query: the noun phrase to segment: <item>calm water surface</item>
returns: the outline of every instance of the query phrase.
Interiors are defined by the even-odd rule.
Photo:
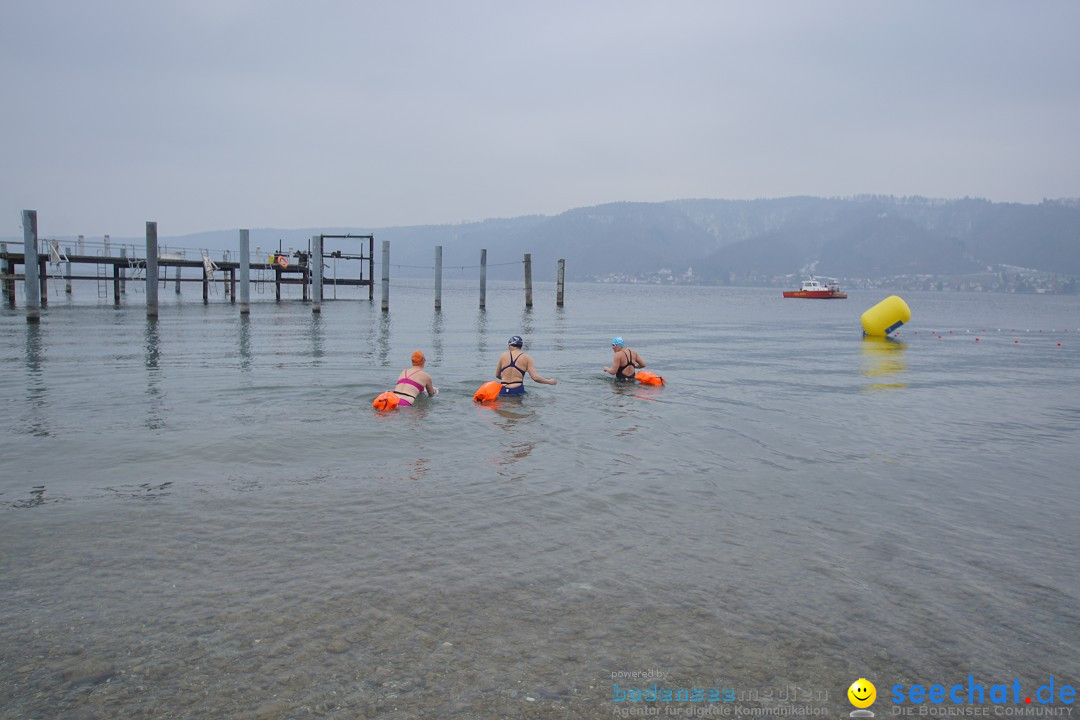
[[[301,301],[256,302],[248,319],[223,302],[167,301],[157,321],[147,321],[140,294],[121,307],[53,297],[39,326],[27,325],[19,308],[0,311],[0,457],[0,718],[609,717],[623,705],[612,701],[614,674],[658,670],[667,686],[733,688],[742,707],[773,707],[781,695],[834,717],[849,712],[846,687],[861,676],[878,685],[878,715],[889,715],[892,685],[968,682],[1080,685],[1080,537],[1077,526],[1080,408],[1080,315],[1075,297],[903,293],[914,315],[895,343],[861,339],[858,316],[888,293],[853,292],[846,302],[785,301],[778,290],[569,285],[566,308],[554,308],[554,286],[538,286],[531,312],[513,284],[488,284],[488,311],[479,311],[473,284],[449,283],[437,314],[431,288],[417,281],[393,287],[389,314],[365,299],[327,302],[318,317]],[[560,381],[488,408],[470,401],[512,334],[522,334],[542,374]],[[407,410],[378,415],[369,406],[420,348],[441,394]],[[603,376],[613,334],[621,334],[669,383],[663,388],[617,385]]]

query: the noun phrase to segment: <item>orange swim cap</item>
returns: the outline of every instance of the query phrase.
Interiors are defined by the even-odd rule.
[[[412,353],[411,357],[411,361],[414,366],[418,366],[424,364],[426,360],[425,356],[422,351],[417,350]]]

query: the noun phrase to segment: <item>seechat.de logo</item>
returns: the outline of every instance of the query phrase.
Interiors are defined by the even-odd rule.
[[[850,717],[855,718],[865,718],[874,717],[874,713],[866,709],[873,704],[876,699],[876,688],[870,681],[864,678],[860,678],[852,683],[847,692],[848,698],[851,703],[856,709],[850,713]]]

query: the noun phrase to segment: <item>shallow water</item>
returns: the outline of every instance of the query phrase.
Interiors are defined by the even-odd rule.
[[[247,319],[225,302],[168,301],[150,322],[136,294],[120,306],[52,298],[39,326],[27,325],[19,309],[0,311],[3,413],[0,423],[0,717],[601,717],[629,705],[613,701],[613,683],[647,685],[622,673],[656,670],[669,686],[734,689],[739,707],[805,706],[835,715],[849,711],[846,689],[858,677],[873,679],[884,715],[892,685],[967,683],[1079,684],[1080,558],[1075,520],[1080,412],[1080,319],[1075,298],[906,292],[914,317],[895,343],[861,339],[858,316],[886,293],[852,292],[848,301],[786,301],[773,289],[569,285],[566,308],[554,308],[554,286],[539,285],[531,312],[512,283],[488,284],[488,310],[479,312],[475,286],[449,282],[437,314],[431,288],[416,280],[393,287],[389,314],[365,299],[326,302],[319,316],[301,301],[255,302]],[[530,385],[528,396],[481,408],[470,401],[512,334],[522,334],[542,374],[560,379],[556,387]],[[406,410],[377,415],[369,401],[391,383],[416,347],[426,351],[439,396]],[[669,383],[663,388],[617,385],[603,376],[612,334],[622,334]],[[666,709],[701,710],[708,704],[685,702]]]

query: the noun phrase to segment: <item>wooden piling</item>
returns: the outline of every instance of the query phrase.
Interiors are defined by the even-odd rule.
[[[113,264],[113,289],[114,305],[118,307],[121,303],[121,294],[120,290],[121,278],[121,266],[118,264]]]
[[[321,313],[322,288],[322,263],[323,258],[322,235],[314,235],[311,239],[311,251],[310,264],[312,283],[312,310],[313,314],[317,314]]]
[[[126,272],[122,271],[121,274],[120,290],[120,294],[126,295]],[[120,257],[122,261],[127,259],[127,247],[120,247]]]
[[[525,307],[530,309],[533,305],[532,294],[532,278],[531,257],[531,253],[525,253],[524,258],[525,293]]]
[[[148,317],[156,318],[158,313],[158,244],[157,223],[152,221],[146,221],[146,269],[145,279],[146,285],[146,311]]]
[[[382,288],[381,303],[381,309],[388,312],[389,306],[389,292],[390,282],[389,278],[390,260],[390,241],[384,240],[382,243],[382,279],[381,284]]]
[[[14,279],[8,280],[7,276],[14,275],[14,264],[5,258],[3,262],[2,272],[5,277],[0,285],[0,291],[2,294],[4,302],[10,305],[14,305]],[[8,251],[7,243],[0,243],[0,254],[6,256]]]
[[[65,292],[68,296],[72,294],[72,264],[70,258],[73,253],[71,247],[67,247],[66,250],[67,262],[66,260]]]
[[[180,265],[177,265],[175,275],[175,294],[180,296],[181,292],[181,271],[182,269]]]
[[[38,275],[40,283],[40,296],[42,309],[48,305],[48,255],[40,255],[38,258],[39,269],[38,267]]]
[[[38,255],[37,214],[35,210],[23,210],[22,215],[22,220],[24,239],[24,292],[27,309],[27,322],[36,323],[40,321],[41,298],[38,277],[39,270]]]
[[[486,284],[487,262],[487,249],[481,249],[480,270],[480,301],[479,305],[480,309],[486,309]]]
[[[565,259],[558,259],[557,282],[557,294],[556,301],[557,307],[564,307],[564,293],[565,271]]]
[[[239,229],[239,256],[240,288],[240,314],[245,315],[250,314],[250,234],[248,229]]]
[[[442,245],[435,246],[435,310],[441,310],[442,304]]]

